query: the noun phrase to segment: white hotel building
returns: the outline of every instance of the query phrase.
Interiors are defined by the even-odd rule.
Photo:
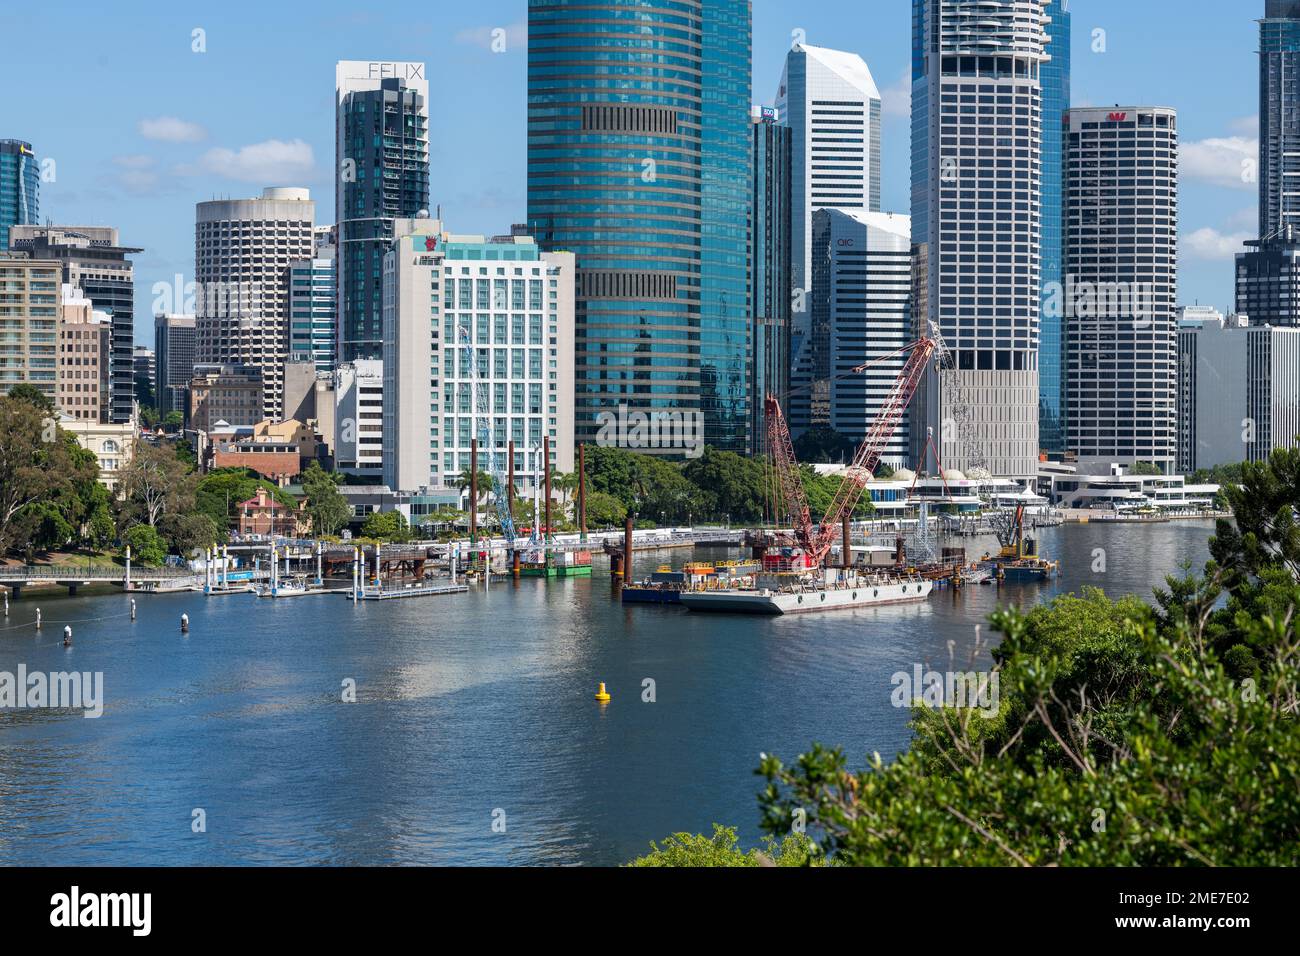
[[[515,487],[531,490],[540,479],[542,439],[550,438],[552,473],[574,469],[574,256],[570,253],[543,253],[530,237],[456,236],[443,231],[440,221],[398,219],[392,246],[384,261],[383,312],[384,419],[383,472],[385,485],[400,491],[454,487],[470,463],[472,439],[479,437],[479,414],[488,418],[491,449],[480,444],[478,470],[492,471],[490,453],[495,451],[503,473],[510,441],[514,444]],[[480,385],[476,403],[461,331],[469,335]]]

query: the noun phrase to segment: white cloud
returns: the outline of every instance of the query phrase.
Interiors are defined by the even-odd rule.
[[[1257,114],[1233,120],[1229,125],[1231,130],[1235,133],[1247,137],[1258,139],[1259,123],[1259,118]]]
[[[207,132],[201,125],[172,117],[158,117],[149,119],[142,119],[138,125],[139,134],[148,139],[169,142],[197,142],[206,138]]]
[[[1204,227],[1182,237],[1181,242],[1181,250],[1189,258],[1208,261],[1231,261],[1237,253],[1245,251],[1244,242],[1258,237],[1252,232],[1242,232],[1227,234],[1210,227]]]
[[[310,179],[314,169],[314,157],[311,145],[299,139],[286,142],[272,139],[259,143],[247,145],[235,150],[224,148],[210,149],[200,160],[201,171],[232,179],[253,182],[263,185],[285,185]]]
[[[502,38],[505,43],[505,50],[516,49],[526,49],[527,41],[527,21],[519,21],[505,26],[489,26],[460,30],[453,39],[458,45],[478,46],[492,51],[497,40]]]
[[[1182,177],[1224,187],[1252,191],[1257,189],[1258,139],[1244,136],[1232,136],[1184,143],[1180,150],[1180,173]]]
[[[895,84],[881,91],[882,101],[882,111],[885,116],[905,118],[909,118],[911,114],[911,90],[912,86],[910,70],[903,74]]]
[[[161,179],[154,169],[155,161],[153,157],[142,154],[113,156],[113,163],[121,168],[110,178],[126,192],[133,195],[151,194],[157,191]]]

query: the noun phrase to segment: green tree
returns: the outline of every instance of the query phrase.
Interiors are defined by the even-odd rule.
[[[27,403],[47,415],[53,415],[56,410],[54,401],[36,386],[29,383],[22,383],[12,386],[7,395],[11,399]]]
[[[165,443],[153,444],[141,441],[136,443],[132,460],[118,472],[124,511],[132,519],[156,527],[166,515],[182,514],[193,506],[197,481],[189,466],[177,458],[174,449]]]
[[[587,520],[589,528],[616,527],[623,525],[627,515],[627,509],[624,503],[616,497],[602,492],[590,492],[587,497]]]
[[[302,476],[302,486],[307,498],[308,511],[311,516],[313,531],[318,536],[334,534],[346,525],[351,514],[351,509],[345,497],[339,492],[337,480],[323,469],[317,461],[312,461]]]
[[[183,414],[178,410],[169,411],[162,419],[161,423],[164,429],[169,433],[173,433],[179,430],[183,426],[184,418]]]
[[[402,543],[410,539],[410,530],[405,516],[400,512],[395,510],[384,512],[372,512],[366,519],[361,528],[361,536],[391,543]]]
[[[763,866],[796,867],[825,865],[819,856],[817,846],[805,836],[788,833],[780,843],[770,836],[766,841],[764,848],[745,851],[739,848],[737,832],[734,828],[714,824],[713,836],[694,835],[687,833],[674,834],[665,839],[662,846],[652,842],[650,853],[627,864],[633,867],[756,867]]]
[[[164,563],[166,556],[166,544],[155,528],[146,524],[134,524],[126,530],[125,543],[130,546],[132,560],[146,567],[155,567]],[[125,557],[125,547],[122,552]]]
[[[698,458],[685,463],[682,475],[698,489],[694,499],[703,504],[705,513],[712,516],[725,515],[737,522],[759,523],[764,517],[766,502],[769,498],[770,481],[765,461],[709,448]]]
[[[70,526],[75,534],[85,517],[86,499],[79,491],[98,479],[98,467],[94,456],[80,447],[73,436],[61,430],[51,415],[38,403],[25,397],[21,387],[15,387],[18,396],[0,399],[0,553],[15,547],[32,548],[38,535],[47,543],[63,535],[62,525]]]

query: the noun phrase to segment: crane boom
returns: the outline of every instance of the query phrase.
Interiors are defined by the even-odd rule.
[[[821,524],[811,555],[816,563],[820,563],[829,552],[843,518],[854,511],[866,486],[879,462],[885,447],[895,431],[921,382],[926,366],[935,352],[936,344],[933,339],[923,337],[915,343],[908,358],[852,462],[848,468]]]
[[[902,419],[938,346],[933,338],[923,337],[895,354],[910,353],[847,471],[819,527],[814,528],[798,469],[788,428],[776,398],[769,395],[765,402],[769,447],[788,518],[792,522],[795,540],[813,565],[820,565],[830,551],[845,516],[852,514],[888,443]],[[856,370],[863,371],[873,363],[869,363]]]
[[[778,398],[769,394],[765,400],[765,413],[768,436],[768,449],[774,463],[778,489],[788,517],[792,523],[798,545],[807,553],[811,553],[815,543],[809,505],[795,456],[788,426],[784,418]]]

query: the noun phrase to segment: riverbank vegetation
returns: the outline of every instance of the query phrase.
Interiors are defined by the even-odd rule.
[[[764,755],[757,772],[764,782],[759,798],[761,827],[774,838],[805,832],[819,850],[815,858],[851,865],[1130,866],[1234,865],[1293,866],[1300,862],[1300,584],[1300,452],[1279,450],[1267,462],[1244,465],[1240,484],[1225,489],[1235,517],[1218,522],[1204,573],[1171,578],[1150,604],[1133,597],[1113,600],[1097,590],[1066,596],[1027,612],[1006,609],[991,619],[1002,640],[992,654],[1000,693],[991,718],[972,708],[915,706],[911,747],[891,763],[871,754],[864,769],[851,769],[843,749],[815,744],[788,766],[776,755]],[[700,842],[708,838],[679,835],[638,862],[642,865],[742,865]]]

